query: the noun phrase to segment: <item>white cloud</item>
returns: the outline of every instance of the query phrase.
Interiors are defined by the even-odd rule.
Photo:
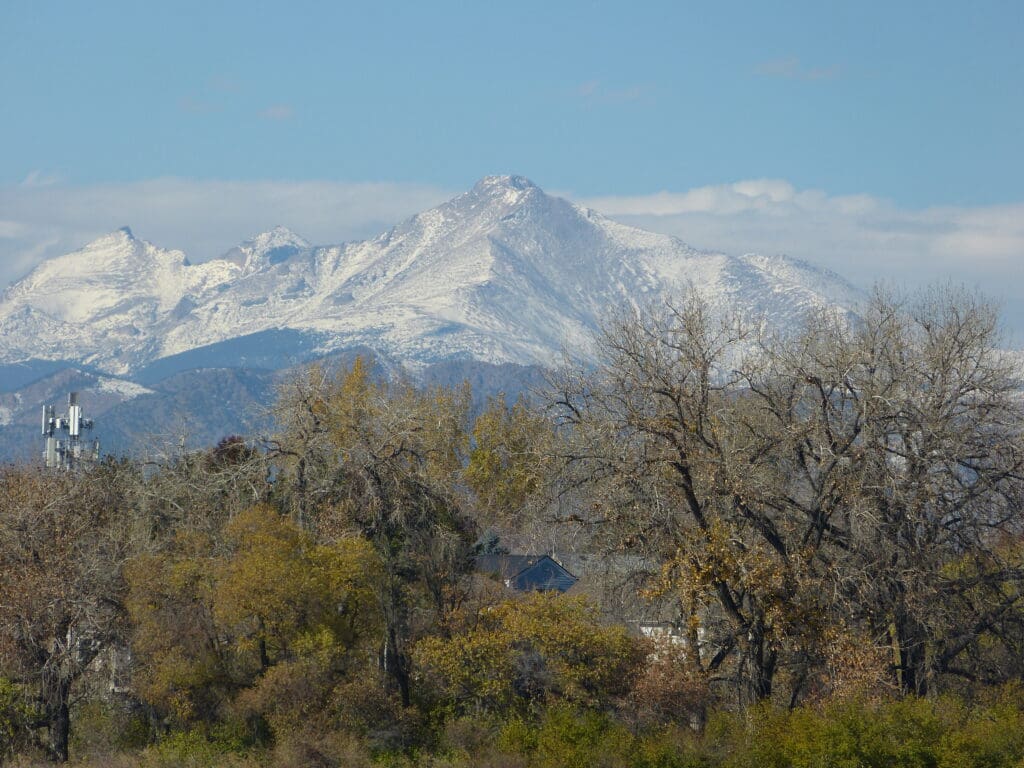
[[[241,88],[240,83],[234,78],[226,74],[217,74],[212,76],[207,80],[206,85],[209,90],[225,93],[238,92]]]
[[[590,199],[587,204],[608,215],[649,215],[664,216],[699,213],[735,214],[747,210],[763,210],[774,204],[792,200],[796,195],[796,190],[788,182],[776,180],[749,180],[732,184],[697,188],[681,193],[661,192],[646,196],[624,197],[613,196]]]
[[[58,175],[38,169],[30,171],[22,182],[22,186],[31,187],[48,186],[59,183],[61,179]]]
[[[25,235],[25,229],[23,225],[15,221],[0,220],[0,239],[14,239]]]
[[[921,209],[901,208],[890,201],[868,195],[833,196],[819,190],[800,190],[784,180],[761,179],[641,196],[579,199],[582,203],[623,222],[651,230],[676,235],[696,247],[735,253],[755,252],[788,254],[834,270],[864,288],[879,280],[912,287],[938,281],[951,281],[972,287],[1001,302],[1006,323],[1018,345],[1024,345],[1024,233],[1024,203],[973,207],[940,206]]]

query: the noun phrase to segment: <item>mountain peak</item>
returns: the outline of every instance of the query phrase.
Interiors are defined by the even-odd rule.
[[[295,246],[304,249],[310,245],[305,239],[283,225],[276,225],[272,229],[259,233],[241,244],[246,247],[261,251],[283,246]]]
[[[227,255],[227,259],[250,271],[260,269],[268,265],[274,265],[286,260],[292,256],[309,248],[309,243],[303,238],[284,226],[278,225],[267,231],[262,232],[247,240]]]
[[[491,175],[481,178],[474,187],[472,191],[488,191],[497,189],[506,190],[525,191],[539,188],[532,181],[522,176],[514,175]]]
[[[134,245],[136,243],[140,242],[135,236],[129,226],[123,226],[119,228],[99,236],[85,245],[82,250],[90,250],[96,248],[108,248],[114,246]]]
[[[477,182],[470,191],[450,202],[459,207],[469,205],[471,209],[478,209],[478,205],[492,210],[513,208],[529,201],[537,200],[544,197],[543,191],[526,177],[511,175],[493,175],[484,177]]]

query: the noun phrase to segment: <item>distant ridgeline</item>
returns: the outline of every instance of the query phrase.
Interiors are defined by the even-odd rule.
[[[511,398],[540,381],[542,369],[560,364],[565,353],[585,361],[594,359],[594,338],[615,309],[679,296],[689,284],[698,286],[714,311],[732,313],[777,327],[793,327],[809,308],[831,307],[847,313],[860,301],[860,293],[835,274],[786,257],[736,256],[696,250],[678,239],[621,225],[594,211],[548,195],[522,176],[495,176],[482,179],[471,190],[366,241],[317,247],[281,226],[256,236],[211,261],[192,265],[181,251],[164,249],[136,237],[128,228],[117,230],[72,253],[45,261],[0,296],[0,457],[13,458],[35,452],[31,438],[39,407],[75,390],[88,397],[92,415],[103,418],[105,450],[117,452],[136,448],[140,435],[186,434],[193,444],[211,444],[225,434],[248,434],[269,428],[265,411],[279,382],[310,360],[333,362],[371,351],[383,372],[434,384],[470,379],[478,399],[502,390]]]

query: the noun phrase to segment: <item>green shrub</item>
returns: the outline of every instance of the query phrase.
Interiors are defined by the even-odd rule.
[[[710,742],[686,725],[671,725],[655,731],[649,731],[638,738],[632,765],[636,768],[711,768],[719,763],[708,748]]]
[[[955,698],[926,699],[910,698],[882,703],[843,703],[821,708],[801,707],[789,712],[768,706],[752,709],[744,716],[718,716],[705,733],[702,746],[705,755],[716,755],[721,762],[695,763],[701,765],[721,765],[727,768],[998,768],[1020,766],[1024,756],[1024,717],[1020,699],[1010,698],[994,705],[969,708]]]
[[[237,736],[232,734],[208,737],[198,730],[173,732],[158,743],[144,751],[142,764],[147,768],[217,768],[240,767],[255,763],[247,759],[244,746]]]
[[[107,755],[122,751],[131,751],[141,749],[149,742],[150,730],[146,717],[137,709],[101,700],[91,700],[83,703],[77,707],[72,718],[71,751],[73,755]]]
[[[349,734],[341,733],[318,735],[292,731],[278,741],[273,748],[268,765],[279,768],[372,768],[373,764],[369,751],[365,744],[356,739]]]
[[[627,729],[607,715],[590,710],[580,710],[564,705],[556,705],[547,709],[536,725],[518,718],[508,722],[499,736],[498,746],[506,752],[527,756],[530,768],[625,768],[632,765],[634,739]]]
[[[789,712],[766,706],[748,712],[747,736],[745,740],[734,739],[734,751],[725,757],[725,766],[740,768],[936,768],[939,764],[940,744],[947,726],[938,715],[934,703],[925,700],[910,699],[875,707],[860,703],[842,704],[820,710],[804,707]]]
[[[32,713],[32,709],[21,687],[3,677],[0,677],[0,761],[15,754],[29,742],[31,737],[30,725]]]
[[[1019,690],[1013,690],[1006,700],[984,707],[978,707],[968,713],[959,727],[947,734],[940,747],[940,768],[972,768],[976,766],[987,768],[1010,768],[1024,765],[1024,713],[1021,708],[1024,703]]]

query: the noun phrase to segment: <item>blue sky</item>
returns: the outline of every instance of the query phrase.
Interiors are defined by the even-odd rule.
[[[561,195],[602,204],[607,213],[682,236],[702,247],[780,251],[822,260],[861,281],[869,279],[865,254],[887,247],[878,277],[900,279],[929,263],[939,278],[990,274],[997,289],[1021,262],[1024,161],[1024,2],[1011,2],[533,2],[189,3],[0,1],[0,285],[39,259],[109,226],[126,223],[162,245],[191,248],[202,259],[257,229],[284,223],[321,242],[365,236],[426,204],[465,189],[486,173],[518,173]],[[724,197],[753,188],[755,205],[692,209],[695,191]],[[363,213],[324,208],[325,202],[356,205]],[[222,226],[207,208],[221,200]],[[947,248],[949,268],[934,254]],[[966,242],[959,262],[951,248]],[[780,226],[779,193],[787,212]]]
[[[545,186],[589,194],[634,194],[767,176],[839,194],[868,192],[911,205],[1007,202],[1020,199],[1024,132],[1024,2],[725,2],[609,3],[575,2],[457,3],[446,2],[269,3],[7,2],[0,14],[3,181],[17,183],[36,170],[80,183],[172,176],[243,179],[273,178],[414,181],[463,188],[485,173],[515,170]]]

